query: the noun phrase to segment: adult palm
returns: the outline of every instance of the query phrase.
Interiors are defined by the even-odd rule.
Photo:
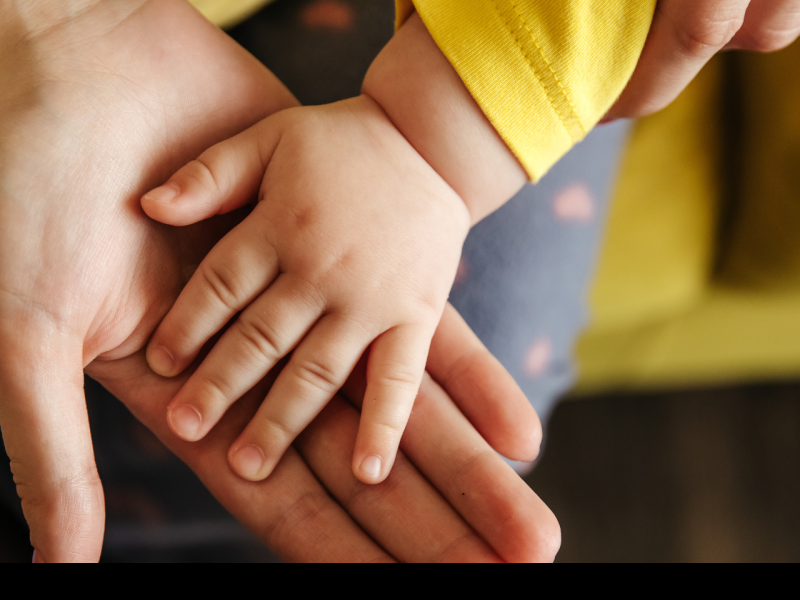
[[[551,514],[537,498],[507,472],[499,471],[496,457],[434,383],[428,379],[418,413],[403,444],[417,466],[428,464],[428,482],[406,461],[385,488],[363,489],[348,478],[353,409],[341,401],[330,406],[268,481],[252,485],[235,478],[225,463],[225,451],[265,391],[254,390],[202,445],[179,444],[165,427],[164,410],[181,381],[160,380],[147,369],[141,350],[194,267],[231,224],[232,217],[177,231],[148,221],[139,209],[139,196],[210,145],[295,102],[269,72],[181,0],[36,0],[0,0],[0,354],[0,425],[38,558],[44,561],[97,560],[102,545],[104,513],[102,489],[96,472],[83,393],[83,370],[98,378],[185,460],[232,512],[287,558],[352,560],[470,558],[551,559],[559,535]],[[485,419],[488,439],[500,431],[520,432],[494,445],[530,457],[537,443],[533,417],[509,427],[501,405],[520,408],[521,396],[496,365],[478,351],[465,354],[463,327],[451,313],[449,334],[439,336],[442,360],[432,362],[440,380],[457,392],[469,385],[457,375],[478,366],[500,376],[494,396],[507,395]],[[475,399],[493,396],[484,383],[482,393],[463,393],[465,411],[477,410]],[[453,510],[465,485],[481,490]]]

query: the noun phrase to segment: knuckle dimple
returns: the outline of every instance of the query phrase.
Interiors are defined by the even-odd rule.
[[[373,379],[374,383],[381,387],[392,388],[407,392],[416,394],[420,386],[420,376],[408,369],[394,368],[378,375]]]
[[[286,345],[276,330],[262,318],[255,316],[244,320],[241,324],[240,333],[246,347],[250,348],[257,359],[271,362],[279,359],[286,352]]]
[[[213,402],[225,402],[230,399],[233,393],[230,383],[226,381],[223,375],[219,373],[210,373],[205,375],[199,383],[198,389],[201,390],[205,397]]]
[[[211,265],[201,265],[199,272],[205,285],[211,292],[213,296],[221,303],[223,307],[229,311],[236,311],[241,310],[243,302],[242,298],[241,285],[238,281],[234,272]]]
[[[407,422],[405,420],[394,422],[369,420],[367,429],[370,440],[385,450],[394,451],[396,450],[404,433]]]
[[[186,176],[194,180],[206,189],[210,189],[215,192],[219,192],[221,189],[220,183],[214,171],[211,167],[206,156],[202,155],[197,159],[188,164],[185,173]]]
[[[339,389],[343,383],[342,378],[333,366],[325,364],[321,361],[317,360],[300,361],[295,365],[294,372],[298,379],[314,388],[328,393],[332,393]]]
[[[282,454],[286,447],[292,442],[299,432],[294,429],[292,425],[288,420],[288,415],[276,414],[271,414],[261,420],[257,428],[258,432],[257,437],[262,441],[261,446],[269,446],[272,451],[280,449],[279,455]]]
[[[744,15],[739,15],[723,18],[710,18],[695,20],[690,24],[678,28],[678,34],[677,41],[685,53],[691,56],[704,57],[709,57],[718,50],[730,42],[741,28],[744,21]]]

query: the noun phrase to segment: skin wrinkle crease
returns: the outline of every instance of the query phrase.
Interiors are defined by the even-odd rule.
[[[546,58],[533,33],[527,23],[520,17],[513,0],[492,0],[499,15],[505,22],[517,45],[544,89],[556,113],[575,144],[586,136],[586,131],[566,90],[552,66]],[[530,51],[525,49],[527,45],[518,33],[524,28],[531,46],[535,49],[535,53],[546,68],[537,68],[536,62]],[[544,71],[548,71],[553,81],[545,81]]]

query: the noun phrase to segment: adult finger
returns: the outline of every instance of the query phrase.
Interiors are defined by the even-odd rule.
[[[30,327],[4,319],[0,324],[0,409],[0,426],[31,537],[35,562],[97,562],[101,554],[105,520],[103,490],[96,470],[83,390],[82,347],[69,336],[45,325]]]
[[[642,116],[656,112],[669,105],[694,78],[700,70],[713,56],[730,42],[743,25],[750,0],[659,0],[652,27],[639,62],[632,78],[622,95],[605,117],[604,121]]]
[[[503,560],[510,562],[548,562],[553,561],[560,546],[560,528],[554,515],[529,487],[498,455],[467,420],[440,386],[426,374],[400,447],[404,454],[461,516]],[[363,399],[364,360],[344,388],[345,396],[358,407]]]
[[[227,460],[228,448],[252,418],[275,377],[269,376],[230,409],[217,426],[202,441],[193,443],[182,441],[167,427],[166,414],[167,405],[182,384],[186,376],[168,381],[150,372],[142,352],[114,364],[95,363],[89,370],[109,391],[119,397],[140,421],[151,430],[174,452],[187,463],[216,498],[251,531],[285,560],[295,562],[388,562],[392,560],[330,496],[295,450],[291,447],[268,479],[258,482],[244,480],[232,471]],[[341,454],[349,459],[345,449],[340,449]]]
[[[357,480],[352,470],[350,458],[359,424],[358,411],[337,397],[329,404],[315,421],[298,438],[296,446],[303,457],[336,499],[361,525],[367,532],[393,556],[402,562],[499,562],[499,558],[461,518],[435,488],[423,478],[402,454],[398,454],[394,468],[386,481],[378,485],[369,485]]]
[[[761,52],[773,52],[783,49],[795,41],[800,35],[800,0],[753,0],[747,11],[744,24],[728,45],[728,49],[740,49]]]
[[[253,199],[259,190],[265,171],[280,140],[280,119],[267,118],[239,135],[215,145],[174,174],[164,185],[146,194],[142,199],[142,206],[147,215],[160,222],[175,226],[184,226],[237,209]]]
[[[542,439],[542,425],[534,409],[511,375],[486,348],[454,308],[448,304],[432,342],[427,363],[427,371],[446,391],[477,430],[497,452],[513,460],[528,462],[535,460],[538,455]]]
[[[113,364],[95,363],[89,371],[111,392],[123,399],[130,410],[196,472],[202,481],[226,508],[284,559],[295,561],[326,561],[379,562],[391,559],[330,496],[317,478],[326,478],[330,487],[338,485],[334,478],[355,482],[350,462],[355,439],[356,416],[353,412],[322,413],[327,423],[321,430],[333,433],[350,430],[349,438],[304,449],[303,460],[290,448],[269,479],[254,483],[240,478],[228,466],[225,452],[240,430],[250,421],[273,380],[272,375],[236,404],[204,440],[195,444],[179,440],[166,426],[166,405],[183,382],[163,379],[151,373],[141,353]],[[360,523],[399,558],[425,560],[444,559],[474,561],[494,559],[469,531],[465,537],[450,533],[451,526],[463,533],[463,525],[450,514],[446,520],[439,520],[442,503],[414,502],[414,498],[431,498],[412,492],[406,495],[387,492],[387,483],[397,489],[422,490],[425,479],[416,469],[395,469],[391,481],[376,487],[354,482],[369,495],[370,501],[349,507]],[[534,543],[533,526],[542,534],[547,528],[540,517],[538,501],[527,486],[492,452],[497,461],[478,465],[465,480],[461,473],[449,473],[445,487],[459,489],[462,484],[473,482],[489,488],[486,506],[461,507],[460,512],[478,517],[483,531],[504,537],[506,545],[522,548],[522,558],[533,558],[534,554],[524,555],[524,546],[517,541],[520,537]],[[452,457],[438,453],[441,419],[437,417],[429,424],[413,421],[409,427],[422,427],[420,434],[429,441],[418,449],[430,455],[429,461],[441,461]],[[306,465],[336,454],[337,470],[313,474]],[[429,549],[442,547],[429,544],[429,531],[438,531],[441,537],[453,540],[452,547],[435,555]],[[419,535],[404,536],[402,544],[392,545],[396,522],[404,523]],[[446,404],[458,416],[458,409],[448,400]],[[463,443],[471,444],[476,439],[467,437]],[[482,502],[476,495],[473,504]],[[454,415],[445,412],[445,420]],[[517,516],[509,518],[509,510]]]
[[[561,537],[559,524],[551,511],[520,477],[516,474],[484,440],[453,403],[441,387],[427,377],[424,382],[401,447],[407,456],[462,516],[506,562],[553,562],[560,547]]]

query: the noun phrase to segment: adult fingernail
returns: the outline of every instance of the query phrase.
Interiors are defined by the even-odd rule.
[[[175,360],[171,353],[163,346],[157,346],[150,349],[148,353],[148,363],[153,371],[162,376],[171,376],[175,366]]]
[[[143,199],[157,203],[169,203],[175,200],[180,194],[180,189],[177,184],[171,182],[151,191],[145,195]]]
[[[199,435],[202,424],[202,418],[198,411],[189,405],[181,405],[170,410],[168,417],[171,428],[178,436],[187,441],[195,441],[199,439]]]
[[[360,468],[361,475],[366,479],[376,481],[380,478],[382,465],[382,461],[380,457],[376,456],[370,456],[362,461]]]
[[[231,465],[235,472],[245,479],[252,480],[258,479],[265,460],[262,450],[256,446],[252,445],[248,445],[241,448],[234,453],[231,459]]]
[[[45,564],[45,562],[38,550],[34,550],[32,558],[32,564]]]

